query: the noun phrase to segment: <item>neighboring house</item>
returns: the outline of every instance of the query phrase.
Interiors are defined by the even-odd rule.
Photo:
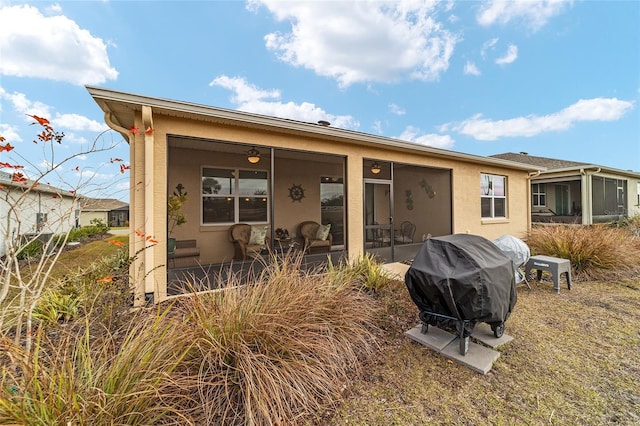
[[[85,198],[81,200],[80,221],[80,226],[87,226],[91,225],[91,220],[98,219],[110,227],[124,227],[129,225],[129,204],[116,199],[99,199]]]
[[[539,176],[531,178],[531,198],[530,202],[533,222],[556,222],[590,224],[608,222],[640,214],[640,172],[622,170],[599,165],[534,156],[522,152],[498,154],[491,157],[533,165],[544,169]]]
[[[370,252],[386,262],[407,260],[416,255],[424,238],[455,233],[471,233],[493,239],[505,234],[521,237],[530,229],[530,177],[541,169],[536,166],[445,150],[385,137],[331,127],[327,122],[310,123],[145,96],[92,87],[86,88],[104,113],[106,124],[123,135],[130,145],[130,234],[131,271],[135,288],[135,304],[142,304],[146,300],[162,301],[167,298],[168,265],[173,265],[168,257],[167,197],[175,192],[187,192],[187,201],[183,208],[187,221],[173,231],[171,238],[188,241],[199,249],[199,263],[205,265],[231,264],[237,254],[229,237],[230,227],[238,222],[265,226],[271,247],[278,248],[274,238],[276,229],[285,230],[300,242],[299,225],[308,221],[331,225],[332,242],[326,246],[329,254],[340,253],[351,258]],[[399,239],[402,222],[410,222],[416,227],[411,237]],[[321,253],[306,256],[328,257]]]
[[[24,237],[37,237],[41,239],[48,239],[53,235],[63,234],[74,228],[77,223],[79,211],[76,197],[70,192],[45,184],[39,184],[32,188],[33,182],[29,181],[24,183],[12,181],[12,174],[0,171],[0,257],[6,254],[9,245]]]

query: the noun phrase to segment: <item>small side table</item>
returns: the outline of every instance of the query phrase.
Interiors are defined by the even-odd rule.
[[[566,272],[566,277],[568,289],[571,290],[571,268],[570,261],[567,259],[558,258],[549,256],[537,255],[539,256],[531,256],[528,261],[525,268],[525,280],[529,275],[530,271],[533,269],[537,269],[537,280],[540,281],[543,271],[551,272],[554,284],[554,289],[558,294],[560,291],[560,285],[559,283],[561,274]]]
[[[276,252],[287,252],[291,250],[295,249],[298,244],[294,240],[293,238],[289,238],[281,239],[275,238],[274,241],[275,247],[274,247]]]

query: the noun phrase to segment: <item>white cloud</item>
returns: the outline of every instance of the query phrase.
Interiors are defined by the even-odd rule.
[[[44,16],[36,7],[28,5],[8,6],[0,8],[0,50],[2,54],[0,65],[0,74],[21,77],[31,77],[64,81],[77,85],[98,84],[117,78],[118,72],[110,66],[105,43],[99,38],[92,35],[88,30],[80,28],[77,23],[62,15]],[[57,13],[59,6],[48,9],[53,13]]]
[[[497,38],[493,38],[483,43],[481,50],[481,55],[483,59],[484,57],[485,59],[487,50],[493,50],[499,39]]]
[[[392,114],[399,115],[399,116],[402,115],[406,114],[406,110],[402,108],[396,104],[395,103],[391,103],[390,105],[389,103],[389,109]]]
[[[583,121],[614,121],[619,119],[634,107],[634,102],[619,100],[615,98],[596,98],[592,99],[581,100],[558,112],[543,116],[534,115],[503,120],[493,120],[482,118],[481,113],[459,123],[448,123],[442,126],[440,131],[451,130],[473,137],[478,140],[495,140],[505,137],[531,137],[546,132],[567,130],[572,127],[575,123]]]
[[[100,132],[110,129],[107,125],[80,115],[71,113],[73,114],[57,114],[51,121],[52,125],[57,128],[63,128],[78,131],[83,131]]]
[[[471,61],[467,61],[467,62],[464,67],[464,74],[469,75],[473,75],[478,76],[481,74],[475,63]]]
[[[319,75],[336,79],[342,88],[355,83],[380,82],[391,82],[406,79],[433,81],[448,69],[450,59],[459,36],[445,29],[438,19],[440,4],[436,2],[394,1],[384,2],[370,1],[346,2],[284,2],[276,0],[253,0],[248,3],[251,10],[263,5],[280,21],[291,22],[291,31],[287,33],[271,33],[265,36],[266,46],[277,54],[281,60],[292,65],[312,70]],[[443,6],[445,14],[450,4]]]
[[[503,65],[512,63],[517,59],[518,55],[518,48],[516,45],[510,44],[507,51],[503,57],[499,58],[494,62],[499,65]]]
[[[5,143],[10,143],[11,145],[23,141],[19,134],[17,127],[12,125],[0,123],[0,135],[5,138]]]
[[[25,120],[30,122],[34,120],[30,117],[26,117],[26,115],[36,115],[42,117],[51,117],[52,114],[51,109],[48,105],[37,101],[32,101],[27,98],[25,94],[18,92],[9,93],[0,87],[0,98],[9,101],[17,112],[25,114]]]
[[[489,0],[484,2],[477,16],[477,21],[480,25],[487,26],[498,24],[507,24],[512,21],[517,21],[522,22],[528,27],[535,31],[547,24],[550,19],[562,13],[568,7],[572,6],[573,0],[530,0],[524,1],[502,0]]]
[[[419,144],[436,148],[448,149],[454,146],[455,142],[449,135],[427,134],[419,134],[421,133],[420,129],[409,125],[398,138],[399,139]]]
[[[11,93],[7,92],[0,86],[0,98],[9,101],[17,112],[25,115],[25,119],[28,123],[35,121],[27,115],[34,115],[46,118],[50,120],[52,126],[57,130],[66,130],[100,132],[107,130],[106,124],[95,121],[81,115],[72,113],[66,114],[53,113],[52,107],[41,102],[29,100],[24,93],[16,92]]]
[[[239,104],[251,103],[265,98],[276,99],[280,99],[282,94],[277,90],[266,91],[258,88],[254,85],[248,83],[243,78],[233,77],[234,78],[223,75],[216,78],[209,83],[209,86],[218,86],[232,91],[236,93],[231,99],[232,102]]]
[[[372,127],[375,133],[380,134],[380,135],[383,134],[382,122],[378,120],[374,121],[374,122]]]
[[[235,93],[230,100],[237,104],[237,110],[307,122],[315,123],[320,120],[329,121],[333,127],[352,129],[357,129],[360,125],[351,115],[332,115],[311,103],[305,102],[298,104],[291,102],[284,103],[279,101],[281,93],[277,90],[265,91],[251,84],[247,83],[245,79],[237,77],[220,76],[211,81],[208,85],[222,87]],[[272,102],[267,99],[274,99]]]

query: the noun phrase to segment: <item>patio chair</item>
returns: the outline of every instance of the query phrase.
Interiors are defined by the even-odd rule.
[[[235,249],[234,256],[234,260],[245,260],[249,258],[254,258],[260,255],[262,251],[268,247],[268,240],[267,235],[268,225],[251,225],[244,223],[239,223],[231,226],[228,231],[229,239],[233,244]]]
[[[394,242],[400,244],[406,244],[413,243],[413,239],[416,227],[411,221],[405,221],[400,224],[400,229],[394,233]]]
[[[303,245],[305,253],[329,252],[332,245],[332,236],[330,232],[330,225],[322,225],[314,221],[304,221],[298,225],[297,235],[304,240]]]

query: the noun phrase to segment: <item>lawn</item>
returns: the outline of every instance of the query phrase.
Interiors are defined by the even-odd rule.
[[[486,376],[439,355],[403,334],[418,323],[418,311],[402,280],[389,280],[372,257],[360,259],[349,267],[331,267],[326,274],[299,274],[299,259],[273,263],[259,282],[249,286],[234,281],[222,291],[180,298],[152,309],[131,310],[127,296],[126,263],[115,262],[126,248],[105,240],[93,241],[63,253],[56,266],[56,277],[66,277],[60,289],[80,297],[81,308],[70,322],[58,321],[41,328],[47,337],[38,341],[34,355],[28,358],[9,341],[0,339],[0,359],[26,360],[19,369],[0,370],[0,423],[23,424],[84,424],[249,424],[326,426],[333,425],[522,425],[635,425],[640,424],[640,274],[638,270],[638,238],[615,234],[607,239],[592,229],[571,229],[564,239],[572,242],[571,256],[587,253],[597,244],[610,243],[590,256],[602,263],[604,251],[628,253],[619,257],[627,266],[595,274],[592,266],[574,274],[571,291],[562,278],[560,295],[549,279],[518,287],[518,300],[504,332],[515,339],[498,348],[501,355]],[[127,237],[109,237],[124,244]],[[576,237],[581,234],[591,245]]]
[[[520,285],[515,310],[507,322],[505,333],[512,336],[514,340],[499,348],[501,354],[488,375],[482,375],[443,357],[404,336],[404,332],[418,323],[417,309],[410,299],[404,283],[396,282],[381,296],[388,314],[379,320],[382,329],[380,350],[365,368],[365,373],[345,394],[345,399],[335,413],[326,413],[321,425],[402,425],[447,424],[482,425],[487,424],[638,425],[640,421],[640,282],[636,279],[623,282],[575,282],[570,292],[563,283],[560,295],[554,292],[552,282],[531,283],[532,290]]]

